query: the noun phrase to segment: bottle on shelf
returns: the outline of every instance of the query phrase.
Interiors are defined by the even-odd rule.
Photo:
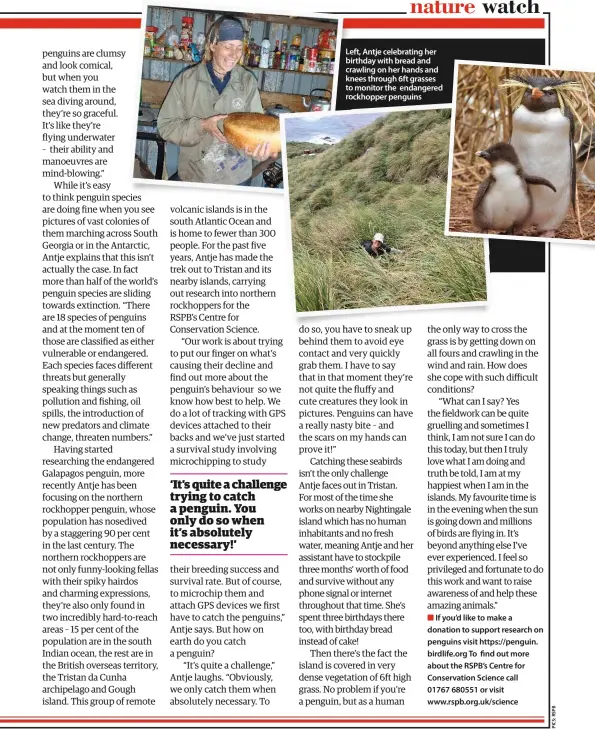
[[[269,67],[270,49],[270,41],[266,38],[262,40],[261,51],[259,66],[261,68],[265,68],[265,69]]]
[[[318,48],[319,47],[315,46],[310,49],[307,71],[311,73],[316,73],[318,69]]]
[[[275,69],[279,69],[280,67],[280,62],[281,52],[279,46],[279,40],[276,41],[276,46],[274,54],[274,58],[273,67]]]
[[[307,46],[303,48],[301,57],[300,61],[301,67],[299,70],[302,72],[307,72],[308,68],[309,56],[311,48]]]
[[[279,67],[281,70],[285,70],[286,66],[287,54],[287,42],[284,40],[282,43],[282,45],[280,57],[280,62]]]
[[[286,70],[293,71],[297,71],[297,65],[299,49],[295,46],[291,45],[289,49],[287,56],[286,66]]]
[[[245,31],[243,41],[243,50],[241,62],[241,66],[247,66],[249,61],[250,50],[248,32]]]

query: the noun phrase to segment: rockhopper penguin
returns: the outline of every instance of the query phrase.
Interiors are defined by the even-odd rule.
[[[556,191],[543,186],[532,191],[533,207],[530,217],[526,221],[527,226],[536,225],[540,236],[552,237],[567,215],[570,203],[575,204],[576,172],[574,141],[574,116],[564,96],[581,86],[574,81],[549,77],[533,76],[517,77],[504,80],[502,87],[518,88],[521,94],[520,104],[513,114],[511,143],[516,151],[521,164],[526,174],[542,176],[551,182]]]
[[[489,229],[503,231],[509,234],[519,233],[531,215],[533,206],[530,185],[546,186],[555,193],[557,189],[546,179],[525,174],[513,146],[505,143],[498,143],[485,150],[479,151],[477,155],[487,160],[491,166],[490,174],[480,185],[473,204],[473,216],[475,225],[482,231]]]

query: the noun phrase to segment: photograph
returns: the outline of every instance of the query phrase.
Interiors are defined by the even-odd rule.
[[[546,67],[528,67],[458,61],[455,66],[455,92],[449,180],[449,200],[446,233],[454,235],[475,235],[479,233],[512,238],[526,236],[535,239],[564,239],[584,242],[595,241],[595,73],[557,70]]]
[[[334,99],[335,62],[339,55],[340,26],[339,19],[324,15],[314,17],[262,14],[209,9],[192,10],[165,6],[147,6],[133,176],[136,181],[171,182],[216,186],[240,186],[258,190],[280,191],[283,187],[279,115],[300,112],[315,112],[331,110]]]
[[[315,115],[289,115],[283,119],[293,259],[296,312],[313,312],[443,304],[486,302],[486,262],[484,241],[445,237],[444,228],[451,108],[420,107],[416,109],[340,112]]]

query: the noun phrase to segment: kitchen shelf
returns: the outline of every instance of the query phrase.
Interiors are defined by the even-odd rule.
[[[143,60],[146,61],[164,62],[169,63],[176,63],[190,65],[196,64],[196,61],[187,61],[175,59],[167,58],[158,58],[150,56],[143,56]]]
[[[266,68],[243,66],[246,70],[257,72],[255,71],[295,74],[302,76],[309,76],[313,77],[318,76],[320,77],[325,76],[331,77],[335,74],[315,72],[313,73],[279,69]],[[159,58],[144,56],[142,60],[146,61],[172,63],[191,65],[196,65],[196,62],[192,61],[188,61],[166,58],[161,59]]]

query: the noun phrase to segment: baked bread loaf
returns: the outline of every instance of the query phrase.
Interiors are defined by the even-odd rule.
[[[262,142],[269,142],[271,154],[279,154],[281,150],[280,127],[279,119],[273,116],[257,113],[244,113],[230,113],[223,121],[224,135],[230,144],[240,150],[246,150],[248,154],[252,153],[258,144]]]

